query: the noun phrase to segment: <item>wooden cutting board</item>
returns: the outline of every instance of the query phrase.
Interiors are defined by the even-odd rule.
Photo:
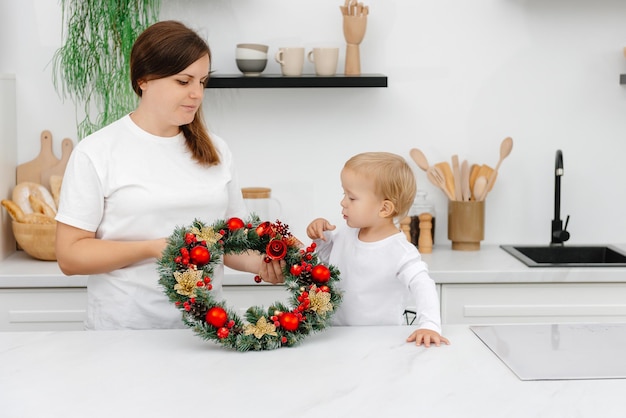
[[[67,163],[73,150],[73,141],[69,138],[65,138],[62,142],[62,153],[61,158],[57,164],[49,168],[41,170],[41,178],[40,183],[49,190],[51,190],[50,179],[51,176],[56,175],[63,176]]]
[[[34,159],[28,162],[18,165],[16,169],[16,181],[18,184],[22,182],[28,182],[41,183],[41,172],[58,164],[59,160],[53,153],[52,145],[52,135],[50,131],[44,130],[41,134],[41,145],[40,154]]]

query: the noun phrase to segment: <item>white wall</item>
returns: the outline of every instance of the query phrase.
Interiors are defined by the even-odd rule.
[[[354,153],[371,150],[393,151],[408,158],[409,148],[420,147],[432,163],[446,159],[455,153],[473,163],[497,164],[500,141],[507,136],[514,137],[514,151],[503,164],[495,187],[488,199],[485,243],[547,244],[553,212],[553,169],[556,149],[564,150],[565,175],[562,181],[562,216],[570,214],[571,243],[626,243],[626,188],[622,185],[626,177],[626,89],[619,85],[619,73],[626,73],[626,59],[621,52],[626,43],[626,3],[622,0],[365,0],[371,9],[366,36],[361,46],[362,72],[388,74],[389,89],[272,89],[206,90],[205,111],[211,128],[229,142],[237,158],[242,186],[269,186],[283,203],[283,218],[300,237],[310,219],[321,215],[339,223],[341,190],[338,175],[343,162]],[[300,45],[307,47],[335,44],[345,50],[339,6],[343,1],[262,0],[163,0],[162,19],[180,19],[207,36],[214,55],[213,70],[235,74],[234,47],[239,42],[268,43],[273,54],[279,46]],[[16,42],[8,42],[6,28],[0,32],[0,71],[17,73],[18,162],[26,162],[37,155],[41,130],[52,130],[58,156],[62,137],[76,138],[74,105],[61,102],[52,85],[49,61],[61,42],[61,18],[58,2],[52,0],[4,1],[0,1],[0,29],[6,24],[14,29]],[[448,245],[446,226],[447,207],[443,194],[428,183],[424,174],[413,163],[420,188],[427,190],[438,211],[436,244]],[[265,72],[279,73],[278,64],[270,62]]]

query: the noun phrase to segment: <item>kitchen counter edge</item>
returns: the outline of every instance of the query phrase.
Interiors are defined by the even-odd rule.
[[[478,251],[454,251],[449,248],[435,247],[432,254],[423,254],[422,258],[428,264],[431,277],[440,284],[497,283],[557,283],[626,282],[626,268],[621,267],[575,268],[550,267],[546,268],[530,268],[502,250],[498,245],[485,245]],[[87,276],[66,276],[60,270],[56,262],[34,260],[20,250],[0,262],[0,288],[17,288],[86,287]],[[225,286],[239,286],[243,285],[260,286],[253,281],[253,275],[239,272],[226,268]],[[626,243],[617,247],[626,249]]]

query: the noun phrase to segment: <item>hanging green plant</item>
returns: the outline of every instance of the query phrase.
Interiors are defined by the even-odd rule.
[[[62,0],[63,27],[66,27],[65,42],[55,53],[53,59],[53,82],[56,89],[63,99],[69,98],[73,100],[77,109],[82,105],[84,119],[77,124],[78,138],[80,139],[118,119],[133,110],[138,102],[130,82],[129,67],[129,58],[133,43],[143,30],[158,20],[161,0]]]

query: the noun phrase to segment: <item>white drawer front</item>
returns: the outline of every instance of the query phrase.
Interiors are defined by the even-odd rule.
[[[443,284],[442,289],[442,322],[452,324],[521,323],[571,322],[626,322],[626,284],[616,283],[569,283],[549,284]]]
[[[38,288],[23,289],[0,289],[0,331],[32,331],[65,330],[84,330],[84,321],[86,317],[87,295],[86,288],[48,288],[44,289]]]

